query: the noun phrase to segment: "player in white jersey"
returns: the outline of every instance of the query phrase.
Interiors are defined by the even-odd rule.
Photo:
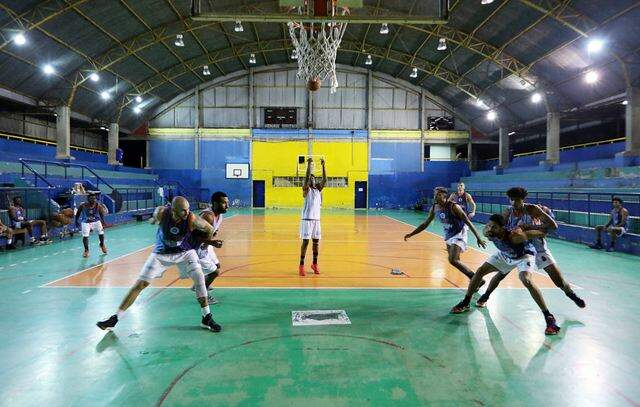
[[[210,287],[213,282],[220,274],[220,262],[213,248],[221,248],[223,244],[223,240],[207,240],[206,237],[196,233],[192,233],[186,241],[189,246],[196,250],[205,279],[206,288],[209,293],[207,297],[209,304],[215,304],[219,301],[210,293]],[[200,213],[200,217],[212,225],[214,231],[213,238],[217,235],[222,222],[223,214],[226,213],[229,205],[229,200],[227,196],[224,192],[218,191],[211,195],[211,207],[206,209]],[[196,291],[195,285],[192,285],[192,291]]]
[[[299,276],[306,276],[304,265],[305,256],[310,238],[313,243],[312,247],[313,257],[313,262],[311,268],[315,274],[320,274],[319,267],[317,263],[318,259],[319,243],[321,236],[320,216],[322,199],[321,193],[327,182],[325,163],[324,159],[320,160],[322,167],[322,179],[318,182],[315,176],[311,173],[312,157],[307,159],[307,167],[303,189],[304,203],[301,216],[300,231],[300,237],[302,241],[299,268]]]

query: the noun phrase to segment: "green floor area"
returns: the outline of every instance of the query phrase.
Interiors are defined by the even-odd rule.
[[[542,317],[526,291],[518,289],[497,290],[486,309],[453,316],[448,311],[463,296],[460,290],[310,290],[220,289],[215,292],[221,303],[213,307],[215,319],[224,327],[219,335],[199,329],[199,311],[191,292],[184,289],[147,289],[113,332],[106,334],[95,327],[95,321],[112,313],[125,293],[124,289],[39,288],[43,284],[145,247],[154,242],[154,227],[145,223],[125,225],[107,230],[108,256],[100,257],[95,236],[90,259],[81,259],[81,240],[77,238],[47,246],[0,254],[0,361],[0,404],[9,406],[192,405],[261,405],[348,406],[358,405],[581,406],[637,406],[640,401],[638,301],[640,258],[623,254],[590,251],[584,246],[562,241],[551,241],[551,248],[565,276],[579,287],[588,304],[584,310],[578,308],[557,289],[543,290],[549,306],[563,329],[558,337],[544,337]],[[346,310],[353,324],[344,326],[292,327],[290,311],[310,309]],[[421,213],[370,211],[369,216],[387,215],[416,226],[425,218]]]

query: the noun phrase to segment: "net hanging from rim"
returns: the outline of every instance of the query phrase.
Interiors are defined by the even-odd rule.
[[[330,93],[335,93],[338,87],[335,63],[338,49],[347,27],[347,23],[329,20],[317,22],[289,22],[288,26],[291,39],[297,56],[298,66],[297,77],[305,81],[318,80],[323,81],[329,78],[331,85]],[[343,14],[347,13],[349,9],[343,8]],[[335,7],[332,7],[332,15],[335,15]]]

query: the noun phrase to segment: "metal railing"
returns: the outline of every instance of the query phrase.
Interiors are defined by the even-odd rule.
[[[601,224],[603,219],[609,215],[612,208],[611,203],[613,197],[617,197],[623,200],[624,206],[629,212],[631,220],[640,222],[640,193],[605,191],[595,191],[540,190],[536,191],[528,191],[527,202],[545,205],[553,210],[561,222],[572,224],[579,224],[590,227]],[[473,197],[477,204],[489,205],[489,210],[483,210],[483,212],[499,213],[510,204],[504,190],[489,190],[475,191],[468,191]],[[584,224],[576,222],[577,220],[586,217]],[[633,232],[639,232],[640,225],[636,225]]]
[[[21,158],[19,160],[22,165],[22,176],[25,177],[25,168],[27,168],[38,177],[48,183],[49,186],[53,186],[45,179],[49,174],[49,166],[62,167],[64,170],[64,179],[69,179],[68,168],[79,168],[81,172],[80,177],[85,180],[85,171],[92,175],[97,180],[95,185],[99,190],[100,182],[113,191],[115,188],[89,167],[83,164],[63,163],[51,161],[31,159],[25,159]],[[38,173],[34,168],[29,165],[29,163],[36,164],[44,166],[44,176]]]

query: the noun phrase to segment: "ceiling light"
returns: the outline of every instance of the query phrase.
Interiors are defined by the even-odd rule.
[[[442,51],[446,50],[447,49],[446,40],[445,38],[440,38],[439,41],[437,48],[437,50]]]
[[[411,78],[417,78],[418,74],[418,71],[416,67],[414,67],[413,66],[412,71],[410,75]]]
[[[254,53],[252,53],[250,54],[249,63],[252,64],[256,64],[256,58]]]
[[[235,33],[236,32],[243,32],[244,30],[243,26],[242,25],[241,21],[237,20],[236,20],[234,28]]]
[[[585,82],[588,84],[594,84],[599,81],[599,76],[597,72],[595,71],[590,71],[585,74]]]
[[[184,45],[183,34],[177,34],[176,37],[176,41],[175,39],[174,45],[178,47],[184,47]]]
[[[482,0],[481,3],[483,5],[487,5],[493,3],[494,0]]]
[[[486,116],[487,120],[492,121],[493,121],[497,118],[497,114],[493,111],[489,111]]]
[[[294,49],[291,55],[291,59],[293,60],[297,60],[298,58],[299,57],[297,48],[295,49]]]
[[[94,72],[89,75],[89,79],[94,82],[98,82],[100,80],[100,76],[95,72]]]
[[[542,96],[541,94],[536,92],[531,97],[531,102],[536,104],[541,102],[542,100]]]
[[[379,33],[385,35],[389,33],[389,28],[387,23],[382,23],[380,29]]]
[[[16,33],[13,37],[13,40],[16,45],[21,46],[25,44],[26,42],[26,38],[22,32],[18,32],[20,33]]]
[[[588,42],[587,46],[587,50],[589,54],[601,52],[600,51],[604,48],[604,41],[600,39],[593,39]]]
[[[54,67],[50,64],[45,64],[42,69],[45,74],[50,75],[55,73],[55,71]]]
[[[510,132],[509,131],[508,136],[516,135],[515,134],[517,133],[514,131]]]
[[[133,109],[135,114],[140,114],[142,110],[139,106],[135,106],[137,107],[133,107],[135,108]]]
[[[476,106],[480,108],[485,108],[486,106],[486,104],[479,98],[478,97],[475,101]]]
[[[203,72],[201,73],[205,76],[207,76],[211,75],[211,73],[209,69],[208,65],[204,65],[203,68]]]
[[[365,62],[365,65],[372,65],[372,63],[373,63],[371,54],[368,54]]]
[[[626,105],[624,106],[628,105],[628,100],[624,100],[622,103],[622,105]]]
[[[101,98],[104,100],[109,100],[111,96],[109,92],[105,90],[100,93]]]
[[[143,100],[141,96],[139,95],[135,97],[135,100],[137,104],[142,103],[142,99]]]
[[[101,130],[105,130],[106,132],[107,128],[105,126],[101,126],[100,128]]]

